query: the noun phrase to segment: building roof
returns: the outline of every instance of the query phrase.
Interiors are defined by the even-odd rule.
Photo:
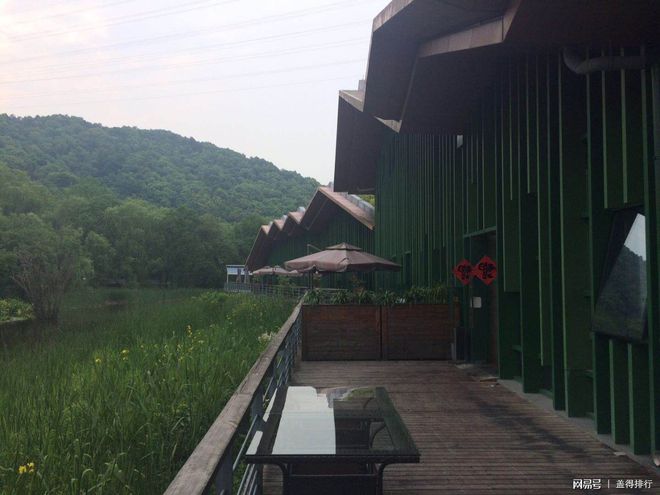
[[[263,259],[267,249],[271,242],[268,238],[268,234],[270,229],[270,224],[268,225],[263,225],[260,227],[252,247],[245,264],[250,269],[253,267],[260,267],[264,265],[261,261]]]
[[[366,80],[365,111],[372,115],[389,120],[399,120],[404,106],[411,74],[414,69],[418,47],[422,41],[446,34],[502,14],[509,3],[509,0],[455,0],[449,1],[427,0],[393,0],[373,21],[371,42],[369,54]]]
[[[463,134],[483,88],[491,84],[503,55],[522,53],[531,49],[556,49],[566,46],[588,46],[592,49],[660,43],[660,2],[656,0],[601,0],[594,2],[579,0],[394,0],[374,19],[364,92],[340,91],[335,172],[336,185],[347,191],[369,191],[375,189],[377,161],[380,155],[379,141],[386,128],[402,133]]]
[[[579,0],[394,0],[374,19],[367,72],[364,108],[367,113],[383,119],[402,120],[411,96],[427,88],[414,83],[415,78],[435,69],[434,84],[445,79],[458,79],[457,83],[467,82],[475,75],[483,79],[486,74],[478,69],[487,68],[478,63],[474,72],[462,71],[461,63],[467,66],[472,54],[467,51],[503,43],[502,49],[555,48],[571,45],[588,45],[592,48],[608,48],[612,46],[634,46],[644,43],[660,41],[660,3],[656,0],[601,0],[594,2]],[[436,68],[427,63],[418,64],[425,58],[457,54],[451,62]],[[444,93],[443,88],[433,87],[432,93]],[[461,96],[468,96],[472,87],[466,87]]]
[[[334,185],[340,190],[355,193],[370,193],[374,191],[377,164],[383,139],[387,133],[393,129],[398,130],[395,122],[377,119],[368,114],[364,113],[364,90],[360,91],[341,91],[339,95],[338,118],[336,145]]]
[[[300,228],[300,223],[305,211],[305,208],[301,207],[296,211],[288,212],[282,228],[282,231],[284,234],[291,235],[295,232]]]
[[[320,231],[339,211],[343,211],[371,230],[375,228],[375,216],[373,207],[359,198],[340,192],[335,192],[331,187],[321,186],[316,191],[307,208],[300,208],[296,211],[289,212],[281,218],[276,219],[267,225],[261,225],[245,264],[251,272],[265,265],[274,243],[280,240],[295,236],[304,231]]]
[[[344,211],[371,230],[373,230],[375,225],[375,218],[373,207],[369,208],[362,208],[358,206],[357,201],[352,201],[349,195],[345,193],[336,192],[328,187],[320,186],[311,200],[301,221],[301,225],[308,230],[321,230],[330,219],[336,214],[339,209]]]

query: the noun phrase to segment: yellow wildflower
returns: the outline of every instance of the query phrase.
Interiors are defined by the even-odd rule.
[[[21,474],[25,474],[27,471],[27,466],[23,465],[20,465],[18,469],[18,473]]]
[[[34,462],[30,462],[27,464],[28,472],[33,473],[35,472],[35,469],[36,467]]]
[[[102,359],[100,357],[96,357],[94,361],[96,365],[97,364],[101,364],[102,363]]]

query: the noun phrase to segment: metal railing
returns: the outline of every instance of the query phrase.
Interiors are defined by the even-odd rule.
[[[224,289],[226,292],[241,293],[249,293],[261,295],[277,296],[298,299],[304,296],[310,289],[307,287],[300,286],[272,285],[256,283],[244,283],[230,282],[225,284]],[[316,288],[315,290],[320,294],[321,302],[326,303],[331,302],[334,295],[343,289],[331,288]]]
[[[274,285],[255,283],[245,283],[229,282],[224,285],[224,290],[228,292],[247,293],[266,295],[278,296],[298,299],[302,297],[308,289],[307,287],[298,286]]]
[[[255,495],[262,492],[262,468],[253,464],[244,465],[244,455],[253,438],[255,431],[260,425],[265,408],[277,389],[288,383],[296,360],[301,338],[301,301],[286,321],[236,390],[204,437],[166,490],[164,495],[200,495],[208,493],[215,493],[219,495]]]

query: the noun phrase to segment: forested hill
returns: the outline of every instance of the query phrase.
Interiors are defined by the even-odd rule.
[[[131,127],[111,128],[87,122],[80,118],[59,115],[20,118],[3,114],[0,118],[0,162],[12,169],[23,170],[34,181],[53,189],[65,189],[75,185],[82,179],[94,179],[121,198],[138,198],[158,206],[171,207],[187,206],[200,213],[210,213],[232,223],[251,215],[272,218],[307,202],[318,184],[315,180],[303,177],[297,173],[278,169],[274,164],[259,158],[249,158],[237,152],[161,130],[143,130]]]
[[[16,279],[22,277],[30,279],[39,287],[43,280],[68,281],[99,286],[220,286],[224,280],[225,264],[245,262],[259,225],[308,201],[317,183],[296,173],[279,170],[271,163],[163,131],[147,131],[134,128],[108,128],[76,118],[61,116],[22,118],[0,115],[0,297],[29,292]]]

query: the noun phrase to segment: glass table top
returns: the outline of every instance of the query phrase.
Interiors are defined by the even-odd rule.
[[[418,462],[419,454],[408,431],[389,398],[385,388],[334,388],[320,389],[304,386],[291,386],[277,391],[269,403],[246,454],[247,462],[254,461],[300,460],[317,458],[360,459],[373,462]]]

